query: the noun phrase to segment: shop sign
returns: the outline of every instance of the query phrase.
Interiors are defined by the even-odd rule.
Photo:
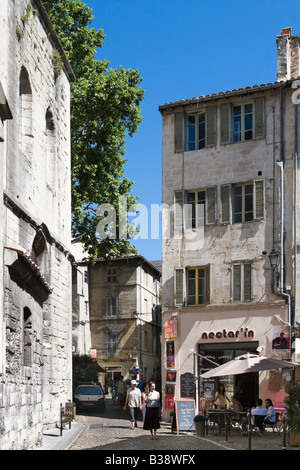
[[[241,328],[240,330],[234,331],[228,331],[225,329],[221,330],[223,331],[213,332],[208,332],[210,333],[204,332],[202,334],[201,339],[205,340],[206,339],[224,339],[231,338],[229,339],[248,338],[254,338],[254,331],[247,328]]]
[[[165,410],[173,410],[174,408],[174,396],[169,396],[165,395]]]
[[[176,338],[177,336],[177,320],[170,320],[165,322],[165,338]]]
[[[90,353],[90,357],[94,360],[92,361],[96,361],[96,356],[97,350],[95,349],[90,349],[89,351]]]

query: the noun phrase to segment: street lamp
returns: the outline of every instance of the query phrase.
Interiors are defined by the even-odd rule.
[[[268,256],[269,256],[270,263],[273,270],[276,270],[278,266],[279,258],[279,253],[273,248]]]
[[[274,293],[275,279],[276,281],[276,286],[278,290],[279,280],[278,264],[279,262],[279,253],[273,248],[269,254],[268,256],[269,256],[270,263],[273,273],[272,286],[272,290]]]

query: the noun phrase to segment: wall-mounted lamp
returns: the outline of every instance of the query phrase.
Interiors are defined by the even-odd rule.
[[[268,256],[269,256],[270,263],[273,270],[277,269],[279,261],[279,253],[273,248]]]
[[[270,264],[273,271],[273,277],[272,286],[273,293],[274,291],[275,282],[276,282],[276,286],[278,290],[279,282],[279,274],[278,269],[279,257],[279,253],[273,248],[268,256],[269,256]]]

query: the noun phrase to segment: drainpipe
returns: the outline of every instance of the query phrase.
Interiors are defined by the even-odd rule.
[[[284,290],[284,219],[285,215],[284,198],[284,168],[283,161],[277,162],[277,164],[280,168],[281,172],[281,209],[280,232],[280,290],[279,294],[287,300],[288,306],[288,324],[291,325],[291,298],[290,294],[286,293]]]
[[[296,314],[297,292],[297,183],[298,149],[298,105],[296,102],[295,107],[295,142],[294,175],[294,301],[293,324],[293,332],[296,328]]]

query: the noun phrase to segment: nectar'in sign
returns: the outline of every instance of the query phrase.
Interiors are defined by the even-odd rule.
[[[236,332],[232,331],[228,331],[228,333],[226,329],[223,329],[223,331],[215,332],[217,333],[211,332],[208,333],[204,332],[201,337],[203,340],[208,339],[219,339],[228,338],[232,339],[241,337],[246,338],[253,338],[254,336],[254,331],[252,330],[248,330],[248,328],[241,328],[241,329],[236,331]]]

